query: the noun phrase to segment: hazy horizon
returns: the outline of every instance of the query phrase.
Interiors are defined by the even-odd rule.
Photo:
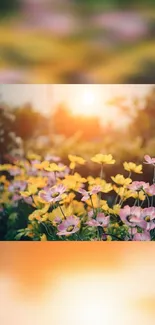
[[[107,102],[112,99],[118,97],[125,97],[129,103],[135,98],[143,99],[154,85],[99,85],[101,84],[94,85],[62,84],[56,84],[52,85],[44,84],[41,85],[37,84],[34,85],[30,84],[2,84],[0,87],[1,100],[10,106],[20,106],[30,102],[35,110],[39,111],[43,114],[48,115],[55,107],[61,103],[63,103],[69,108],[70,108],[73,114],[80,115],[94,116],[95,115],[100,117],[102,121],[106,123],[110,121],[114,122],[114,124],[123,124],[128,122],[122,113],[121,120],[117,119],[118,112],[118,108],[112,105],[108,107]]]

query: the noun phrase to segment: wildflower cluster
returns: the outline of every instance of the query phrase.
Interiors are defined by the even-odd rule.
[[[141,181],[132,181],[132,173],[142,174],[142,165],[137,165],[132,162],[125,162],[123,164],[126,176],[119,174],[112,176],[108,183],[103,177],[105,165],[111,165],[115,164],[115,160],[111,154],[107,155],[100,153],[91,158],[92,164],[99,164],[101,168],[99,177],[93,177],[89,175],[85,178],[76,171],[76,167],[88,163],[81,157],[72,155],[68,155],[69,167],[60,162],[60,158],[49,155],[42,160],[40,156],[33,154],[29,154],[27,158],[22,160],[16,159],[13,164],[6,164],[0,165],[0,217],[1,221],[7,220],[7,228],[5,239],[9,238],[10,229],[14,228],[11,234],[13,240],[39,240],[43,241],[50,240],[57,241],[61,240],[94,241],[150,241],[155,239],[155,205],[154,201],[155,191],[155,159],[146,155],[144,163],[149,165],[153,170],[153,180],[152,184]]]

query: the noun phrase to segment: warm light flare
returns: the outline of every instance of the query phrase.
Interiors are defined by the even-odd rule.
[[[77,115],[90,116],[98,116],[99,112],[100,103],[101,99],[101,94],[98,90],[98,89],[88,86],[84,86],[79,93],[78,91],[76,95],[73,99],[72,97],[72,102],[70,106],[73,114]]]
[[[101,244],[96,242],[89,243],[54,243],[32,244],[28,245],[23,242],[19,245],[6,242],[0,245],[1,252],[0,267],[0,324],[7,325],[21,324],[26,325],[88,325],[129,325],[133,324],[140,325],[154,325],[154,315],[155,287],[154,283],[155,263],[153,258],[154,250],[154,245],[150,243],[116,243],[105,243]],[[38,282],[37,287],[32,285],[33,282]]]

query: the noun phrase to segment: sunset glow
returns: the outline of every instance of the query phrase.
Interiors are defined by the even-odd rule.
[[[72,114],[88,117],[95,116],[99,117],[102,123],[105,124],[110,121],[119,126],[122,125],[128,121],[123,113],[119,114],[118,107],[107,104],[114,98],[124,97],[131,102],[135,97],[140,99],[148,93],[152,87],[152,85],[121,85],[87,84],[60,84],[46,85],[48,84],[40,85],[36,84],[32,85],[10,85],[1,85],[0,89],[2,100],[7,103],[12,105],[19,106],[28,102],[32,103],[35,109],[46,115],[51,114],[56,107],[62,103],[68,108],[69,108]]]
[[[75,98],[72,98],[72,103],[70,103],[70,106],[73,114],[79,115],[90,116],[97,116],[99,112],[99,107],[101,104],[101,93],[98,91],[89,86],[84,86],[81,91],[81,92],[76,94]]]
[[[52,243],[33,244],[21,243],[1,243],[0,280],[0,302],[1,306],[0,311],[0,323],[4,325],[16,324],[20,324],[22,318],[22,325],[48,325],[52,324],[57,325],[95,325],[114,325],[129,325],[132,323],[138,325],[154,325],[155,295],[154,277],[155,265],[154,261],[152,257],[154,252],[154,244],[146,243],[81,243],[59,243]],[[146,281],[143,280],[147,277]]]

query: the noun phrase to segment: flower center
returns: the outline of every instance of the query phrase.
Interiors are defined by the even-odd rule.
[[[59,196],[59,192],[56,192],[52,194],[53,199],[54,198],[58,196]]]
[[[146,222],[150,222],[151,218],[150,220],[150,216],[146,216],[145,219]]]
[[[135,216],[133,215],[128,215],[130,216],[126,216],[128,217],[126,218],[128,222],[132,222],[131,223],[134,221],[130,220]]]
[[[67,229],[68,232],[71,232],[74,228],[73,224],[72,226],[71,224]]]

